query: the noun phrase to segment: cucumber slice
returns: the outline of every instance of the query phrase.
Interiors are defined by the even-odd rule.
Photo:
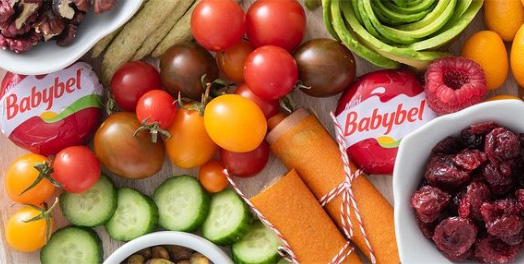
[[[97,183],[90,188],[87,192],[79,194],[70,193],[65,191],[60,195],[60,207],[63,214],[70,223],[77,226],[81,226],[92,227],[104,224],[106,222],[112,217],[117,207],[117,191],[112,181],[106,176],[102,174]]]
[[[252,218],[248,209],[241,198],[231,189],[227,189],[219,193],[215,194],[211,197],[210,211],[202,227],[202,233],[204,237],[216,244],[223,245],[228,245],[238,241],[248,232],[250,224]]]
[[[47,243],[42,249],[40,253],[40,260],[42,264],[74,263],[91,264],[97,264],[102,262],[103,254],[102,242],[96,233],[92,230],[88,228],[69,226],[58,230],[55,232]]]
[[[174,231],[181,231],[192,232],[197,230],[203,223],[208,213],[210,200],[209,196],[196,179],[190,176],[182,175],[173,178],[167,179],[154,191],[153,198],[159,209],[159,223],[163,228]]]
[[[280,241],[274,232],[268,229],[259,221],[256,221],[251,227],[248,233],[239,241],[232,246],[232,250],[234,262],[240,264],[267,264],[279,262],[280,257],[277,250],[280,245]]]
[[[156,228],[158,220],[158,209],[154,202],[148,197],[136,190],[128,188],[122,188],[117,191],[118,201],[118,205],[116,211],[109,221],[105,224],[105,228],[110,237],[116,240],[123,241],[128,241],[151,232]]]

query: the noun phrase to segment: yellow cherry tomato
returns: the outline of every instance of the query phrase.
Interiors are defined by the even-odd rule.
[[[165,141],[166,150],[169,158],[173,164],[181,168],[187,169],[201,166],[210,160],[216,152],[218,147],[211,139],[205,130],[204,121],[204,117],[200,115],[199,111],[187,110],[180,108],[177,112],[173,123],[169,129],[171,137]]]
[[[9,219],[6,226],[5,234],[8,245],[17,251],[22,252],[32,252],[38,250],[44,246],[47,240],[46,235],[47,224],[45,218],[30,222],[25,222],[43,213],[39,210],[28,206],[20,209],[13,214]],[[53,219],[49,219],[49,230],[53,230]]]
[[[242,153],[251,151],[257,148],[264,139],[267,131],[267,122],[263,113],[255,103],[241,96],[234,94],[226,94],[218,97],[212,100],[205,108],[204,121],[206,131],[214,142],[221,147],[229,151]]]
[[[48,161],[48,159],[42,155],[32,154],[27,154],[22,156],[13,162],[8,168],[5,175],[5,189],[8,195],[14,202],[38,205],[47,200],[55,192],[55,186],[51,184],[48,180],[44,178],[36,185],[29,190],[22,194],[21,193],[25,190],[36,180],[39,175],[39,171],[33,167],[34,165],[40,163]]]
[[[499,100],[514,99],[521,100],[521,98],[515,96],[507,95],[497,95],[499,96],[494,96],[487,99],[485,100],[488,101],[494,101]]]

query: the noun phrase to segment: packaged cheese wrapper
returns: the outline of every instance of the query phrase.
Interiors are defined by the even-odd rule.
[[[85,144],[97,127],[101,119],[102,113],[102,95],[103,89],[96,75],[89,64],[82,62],[78,62],[60,71],[44,75],[29,76],[7,73],[1,84],[0,91],[0,124],[1,132],[17,145],[32,152],[48,156],[56,154],[65,147],[76,145]]]
[[[278,179],[272,184],[260,193],[250,199],[253,204],[283,236],[289,244],[297,260],[301,263],[330,263],[346,244],[346,240],[320,205],[314,196],[294,170],[292,170],[284,176]],[[342,263],[362,263],[354,250]]]

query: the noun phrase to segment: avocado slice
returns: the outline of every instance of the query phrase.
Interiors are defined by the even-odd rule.
[[[381,0],[373,0],[373,10],[378,19],[382,22],[389,25],[399,25],[413,22],[418,21],[422,19],[431,11],[434,6],[430,6],[429,8],[416,12],[411,13],[407,13],[395,12],[394,10],[387,8]]]
[[[439,18],[446,9],[448,6],[451,0],[439,0],[437,4],[433,10],[427,15],[423,19],[416,22],[399,26],[398,29],[407,31],[421,29],[425,27],[434,22],[434,21],[439,19]]]
[[[413,4],[406,7],[402,7],[395,4],[389,1],[382,1],[385,6],[392,11],[396,13],[405,14],[409,14],[416,13],[429,9],[433,9],[435,4],[438,0],[421,0],[417,1],[413,1]]]
[[[333,0],[331,4],[331,10],[334,20],[341,20],[337,22],[343,24],[342,18],[335,15],[337,12],[340,13],[341,6],[346,20],[360,41],[366,46],[377,53],[389,59],[400,62],[413,67],[418,70],[425,69],[430,62],[441,57],[449,56],[449,53],[426,51],[419,52],[409,48],[391,46],[381,41],[370,34],[366,30],[356,19],[351,5],[348,1],[340,0]]]
[[[432,37],[422,41],[412,44],[408,47],[416,51],[419,51],[437,48],[443,45],[451,40],[462,32],[470,23],[474,18],[481,8],[483,4],[484,0],[473,0],[469,6],[462,16],[454,19],[451,19],[446,26],[442,29],[440,33]],[[465,0],[460,0],[465,2]]]
[[[330,0],[322,0],[323,14],[323,19],[324,25],[328,33],[335,39],[339,41],[340,41],[340,39],[334,29],[332,23],[331,15],[329,5],[330,7]]]
[[[387,58],[383,56],[372,50],[366,46],[362,45],[356,38],[354,31],[346,26],[345,22],[343,21],[340,6],[339,0],[323,0],[323,12],[332,15],[327,19],[332,20],[333,31],[334,30],[339,38],[344,42],[346,46],[356,54],[361,57],[365,59],[371,63],[379,67],[392,69],[397,68],[401,65],[398,62]],[[357,20],[354,16],[353,20]],[[327,12],[326,9],[330,9]]]

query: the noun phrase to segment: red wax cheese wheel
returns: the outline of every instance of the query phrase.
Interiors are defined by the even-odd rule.
[[[101,119],[102,111],[102,88],[96,75],[92,70],[91,66],[83,62],[78,62],[65,69],[48,75],[31,76],[19,75],[12,73],[7,73],[1,84],[0,91],[0,126],[2,133],[17,145],[32,152],[44,155],[54,155],[64,148],[75,145],[85,144],[97,127]]]
[[[342,127],[349,157],[367,174],[392,174],[399,144],[402,138],[437,116],[427,105],[422,85],[419,81],[417,76],[408,71],[385,70],[367,74],[359,78],[341,97],[336,112],[337,119]]]

